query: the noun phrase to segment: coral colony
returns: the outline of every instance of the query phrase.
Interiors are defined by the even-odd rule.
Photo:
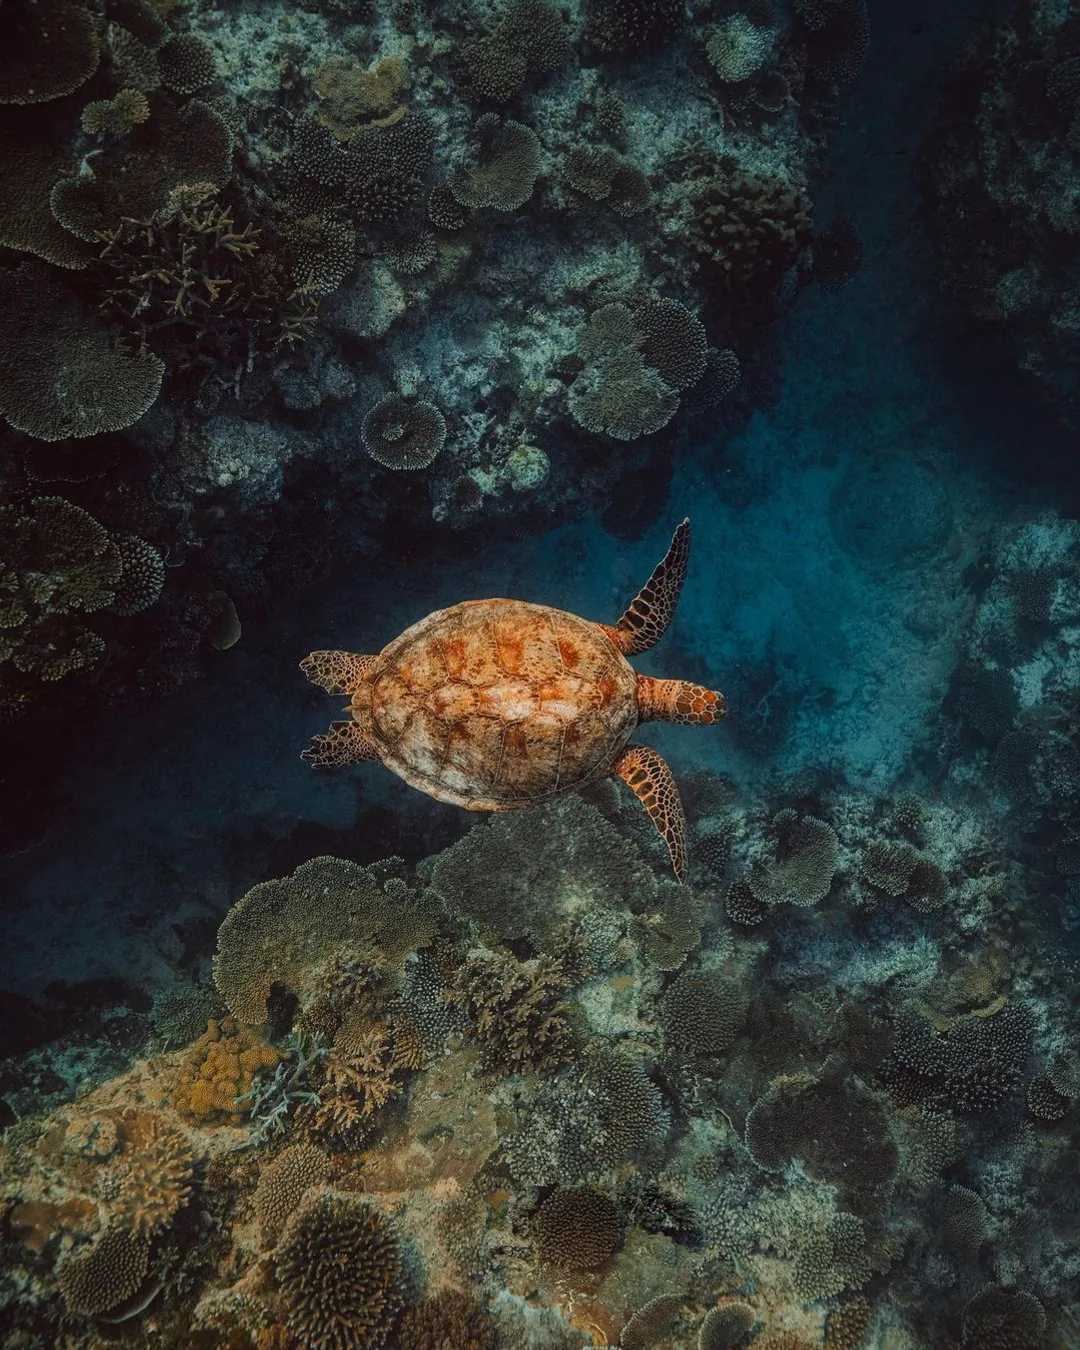
[[[0,0],[0,1348],[11,1350],[1070,1350],[1080,1348],[1080,492],[1080,9],[1070,0],[915,7],[867,0]],[[347,700],[329,731],[325,692]]]

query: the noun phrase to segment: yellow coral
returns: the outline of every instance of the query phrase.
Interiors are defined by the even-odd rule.
[[[317,69],[313,78],[313,87],[324,100],[316,117],[341,141],[349,141],[364,122],[391,113],[409,83],[405,61],[398,56],[381,59],[369,71],[352,57],[332,58]]]
[[[273,1068],[282,1058],[276,1050],[250,1027],[242,1026],[229,1017],[219,1020],[210,1019],[206,1033],[193,1044],[185,1056],[174,1090],[173,1103],[181,1114],[205,1124],[224,1123],[240,1125],[245,1110],[236,1100],[249,1092],[256,1077],[265,1069]]]

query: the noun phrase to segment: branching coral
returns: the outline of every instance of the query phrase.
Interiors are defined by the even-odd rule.
[[[782,275],[794,266],[811,233],[810,201],[802,189],[781,179],[739,170],[703,179],[693,190],[693,218],[686,241],[699,257],[711,281],[742,304],[768,306]]]
[[[84,1316],[96,1316],[110,1312],[136,1295],[147,1276],[149,1265],[149,1245],[146,1238],[125,1228],[117,1227],[106,1231],[87,1251],[69,1257],[57,1271],[57,1280],[69,1312]]]
[[[488,1310],[468,1295],[455,1290],[444,1289],[406,1310],[399,1325],[398,1337],[403,1350],[445,1350],[449,1346],[455,1350],[501,1350],[498,1326]]]
[[[477,120],[474,130],[472,160],[467,164],[455,166],[448,181],[450,190],[457,202],[470,209],[489,208],[504,212],[516,210],[530,200],[540,171],[540,142],[531,127],[508,118],[504,120],[493,114],[486,114]]]
[[[660,1000],[660,1019],[667,1045],[694,1058],[710,1058],[721,1054],[730,1047],[745,1021],[748,1001],[742,985],[736,978],[713,971],[685,971],[674,980]]]
[[[270,1248],[276,1244],[288,1220],[300,1204],[308,1190],[327,1181],[330,1175],[330,1161],[322,1150],[308,1144],[296,1144],[286,1148],[262,1168],[254,1197],[254,1205],[264,1247]]]
[[[428,467],[440,453],[446,438],[446,423],[442,413],[433,403],[419,399],[409,399],[396,394],[389,394],[372,407],[365,416],[361,431],[364,448],[377,463],[394,470],[414,470]]]
[[[684,0],[589,0],[586,10],[585,36],[589,43],[602,53],[617,53],[634,54],[654,50],[672,39],[682,24],[685,16]]]
[[[81,314],[78,304],[35,265],[27,264],[0,276],[0,414],[15,428],[47,442],[128,428],[149,409],[158,396],[165,365],[150,353],[129,354],[114,345]]]
[[[565,1270],[592,1271],[601,1269],[614,1253],[621,1240],[621,1228],[617,1207],[603,1192],[590,1188],[558,1190],[544,1202],[536,1217],[536,1236],[538,1253],[542,1261]]]
[[[320,988],[322,972],[333,959],[369,959],[386,972],[399,973],[408,953],[430,941],[435,931],[435,916],[403,882],[386,876],[379,868],[365,868],[337,858],[321,857],[302,864],[290,878],[260,883],[233,906],[220,928],[213,974],[218,988],[234,1016],[253,1024],[267,1020],[270,992],[275,984],[308,1003]]]
[[[1027,1010],[1018,1003],[999,1004],[987,1014],[972,1014],[953,1019],[945,1031],[939,1031],[913,1006],[902,1007],[896,1018],[893,1051],[881,1072],[887,1084],[899,1086],[912,1100],[919,1100],[964,1113],[980,1114],[998,1110],[1017,1095],[1023,1082],[1025,1062],[1030,1051],[1033,1020]]]
[[[688,886],[663,886],[664,903],[658,908],[651,909],[635,920],[634,930],[646,962],[660,971],[667,972],[678,970],[689,956],[700,944],[704,908],[700,900]]]
[[[873,1272],[864,1224],[854,1215],[840,1212],[830,1223],[825,1233],[804,1245],[798,1253],[792,1277],[795,1291],[802,1300],[807,1302],[837,1295],[845,1291],[860,1289],[868,1282]]]
[[[964,1310],[962,1344],[965,1350],[1035,1350],[1042,1344],[1047,1322],[1045,1308],[1034,1295],[1026,1291],[989,1285],[971,1299]]]
[[[744,13],[735,13],[718,23],[707,38],[706,50],[709,61],[722,83],[738,83],[749,79],[758,72],[771,55],[775,35],[772,29],[756,26]]]
[[[359,1197],[331,1192],[313,1192],[289,1220],[276,1251],[275,1266],[285,1321],[296,1342],[316,1350],[375,1350],[383,1344],[398,1315],[403,1301],[401,1253],[396,1235],[378,1210]]]
[[[801,907],[811,907],[821,902],[829,893],[839,862],[839,842],[836,833],[828,823],[811,816],[799,816],[795,811],[785,810],[774,816],[771,828],[776,840],[774,858],[756,863],[745,879],[753,894],[761,903],[769,905],[790,904]]]
[[[497,103],[507,102],[516,95],[531,77],[540,78],[553,72],[564,59],[568,44],[567,24],[561,11],[544,0],[512,0],[493,32],[468,44],[462,52],[462,61],[472,86],[478,95]]]
[[[708,1312],[699,1330],[697,1350],[735,1350],[746,1343],[745,1339],[755,1324],[756,1316],[753,1308],[744,1302],[733,1300],[722,1303]]]
[[[186,33],[171,38],[157,51],[157,60],[162,85],[180,95],[192,95],[214,82],[217,73],[215,57],[209,45],[196,34]]]
[[[618,214],[628,216],[639,214],[648,204],[648,184],[642,171],[610,148],[605,146],[577,145],[571,148],[562,166],[565,179],[574,190],[596,202],[605,203]]]
[[[472,1016],[489,1068],[518,1074],[530,1069],[549,1070],[576,1057],[579,1049],[568,1018],[569,1009],[562,996],[580,978],[567,961],[545,955],[529,961],[519,961],[509,953],[485,953],[472,955],[459,970],[450,998]]]
[[[166,1227],[191,1195],[194,1154],[185,1138],[158,1115],[148,1112],[138,1112],[124,1121],[125,1144],[120,1160],[120,1190],[114,1213],[117,1222],[135,1234],[150,1238]]]

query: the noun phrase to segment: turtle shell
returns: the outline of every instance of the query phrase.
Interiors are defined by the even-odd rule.
[[[443,801],[478,810],[511,809],[572,792],[586,782],[606,774],[638,722],[637,675],[600,625],[553,608],[505,599],[466,602],[435,612],[405,631],[374,659],[350,706],[354,717],[377,747],[385,764],[411,785]]]

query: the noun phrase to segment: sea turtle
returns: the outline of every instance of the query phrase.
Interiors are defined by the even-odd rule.
[[[663,634],[673,614],[686,575],[690,538],[688,519],[677,527],[665,557],[615,626],[596,623],[548,606],[501,598],[463,602],[426,616],[373,656],[330,650],[313,652],[300,663],[307,677],[333,695],[349,695],[351,720],[334,722],[327,733],[316,736],[301,757],[314,766],[331,767],[380,760],[408,783],[437,799],[475,810],[506,811],[561,797],[608,775],[619,775],[639,798],[668,847],[674,872],[682,880],[686,865],[685,820],[676,785],[668,765],[653,748],[626,744],[638,724],[651,720],[711,725],[726,713],[723,695],[689,682],[637,675],[626,658],[650,649]]]

